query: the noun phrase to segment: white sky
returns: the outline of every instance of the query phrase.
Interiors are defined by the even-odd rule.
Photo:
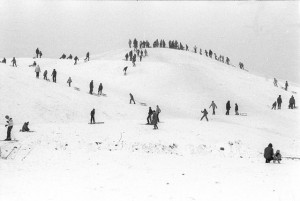
[[[41,49],[45,57],[59,58],[62,53],[77,55],[82,58],[88,50],[93,55],[109,50],[127,47],[128,38],[147,39],[152,43],[154,39],[176,39],[184,44],[188,44],[190,48],[195,45],[204,49],[211,49],[218,54],[227,55],[236,66],[240,60],[244,63],[246,68],[251,71],[271,77],[275,77],[300,83],[299,62],[299,31],[300,27],[299,12],[299,2],[259,2],[255,1],[229,2],[218,1],[214,2],[197,2],[193,1],[173,2],[162,2],[158,1],[142,2],[131,1],[121,2],[75,1],[20,1],[16,2],[6,1],[0,1],[0,57],[32,57],[37,46]]]

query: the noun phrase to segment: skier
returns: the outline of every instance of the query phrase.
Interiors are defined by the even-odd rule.
[[[12,65],[17,67],[16,60],[14,56],[11,62],[14,64]]]
[[[45,70],[43,74],[44,78],[44,80],[48,80],[47,77],[47,70]]]
[[[35,60],[32,65],[29,65],[29,67],[35,67],[37,65]]]
[[[147,120],[147,124],[150,124],[151,122],[151,117],[153,113],[152,109],[151,108],[150,106],[149,108]]]
[[[271,111],[272,109],[276,110],[276,108],[277,102],[275,101],[272,105]]]
[[[6,137],[5,141],[11,141],[11,133],[13,126],[13,122],[12,118],[10,118],[7,114],[5,117],[7,121],[6,120],[7,124],[4,126],[9,128],[7,128],[7,139]]]
[[[277,83],[277,79],[275,77],[273,82],[274,84],[274,86],[278,87]]]
[[[238,106],[236,102],[235,104],[235,115],[239,115],[238,110]]]
[[[288,82],[286,80],[285,87],[286,92],[288,88]]]
[[[160,122],[159,119],[159,115],[161,112],[161,110],[157,104],[156,108],[157,120],[159,122]]]
[[[157,123],[158,121],[157,116],[157,112],[155,111],[153,111],[153,118],[152,123],[154,126],[153,130],[154,128],[154,130],[157,129],[158,129]]]
[[[86,57],[84,60],[85,61],[89,61],[89,52],[87,52]]]
[[[24,132],[28,132],[31,130],[28,128],[29,122],[25,122],[23,125],[21,130],[19,131]]]
[[[65,59],[66,57],[67,56],[63,53],[61,57],[58,59]]]
[[[94,107],[90,114],[91,116],[90,123],[93,124],[91,123],[95,124],[95,110]]]
[[[205,117],[208,122],[207,113],[208,115],[208,113],[206,109],[205,109],[202,111],[200,112],[204,114],[203,115],[200,120],[201,122],[204,117]]]
[[[4,57],[2,61],[1,62],[1,63],[5,63],[6,65],[6,58]]]
[[[126,61],[128,61],[128,58],[129,56],[127,52],[125,56]]]
[[[230,101],[229,100],[226,104],[226,115],[229,115],[229,111],[231,107],[230,105]]]
[[[93,80],[91,80],[90,85],[90,89],[89,93],[92,94],[93,94],[93,88],[94,88],[93,84]]]
[[[212,115],[215,115],[215,110],[217,107],[217,106],[214,102],[213,100],[209,108],[212,107],[213,111]]]
[[[135,105],[135,101],[133,96],[130,92],[129,96],[130,94],[130,105],[132,100],[133,101]]]
[[[77,61],[79,61],[79,59],[76,55],[74,59],[75,61],[74,65],[78,64],[77,63]]]
[[[282,99],[281,100],[281,95],[279,95],[279,97],[277,99],[277,103],[278,107],[276,108],[281,109]]]
[[[70,76],[67,81],[67,82],[69,85],[70,88],[71,86],[72,80]]]
[[[101,82],[98,88],[98,95],[102,95],[103,86]]]
[[[126,73],[128,66],[124,67],[123,72],[124,70],[124,75],[126,75]]]
[[[275,163],[277,161],[279,164],[280,162],[282,159],[281,160],[282,157],[280,153],[280,150],[277,150],[273,158],[273,163]]]
[[[40,52],[38,48],[36,50],[36,58],[40,57],[39,56],[39,52]]]
[[[39,65],[37,65],[35,69],[36,74],[36,78],[39,78],[39,74],[41,71]]]
[[[271,142],[268,146],[268,147],[265,148],[264,153],[264,158],[266,159],[266,163],[270,163],[271,160],[273,160],[273,156],[274,154]]]
[[[53,82],[57,83],[56,82],[56,79],[57,73],[55,69],[54,69],[51,75],[53,80]]]
[[[72,61],[73,57],[72,54],[70,54],[67,59],[71,59]]]

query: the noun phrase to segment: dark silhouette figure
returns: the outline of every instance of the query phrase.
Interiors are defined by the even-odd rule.
[[[281,109],[282,99],[281,100],[281,95],[279,95],[279,97],[277,99],[277,106],[278,104],[277,108],[280,109]]]
[[[39,54],[40,52],[38,48],[36,50],[36,58],[40,57],[39,56]]]
[[[45,70],[43,74],[43,78],[44,80],[48,80],[47,75],[47,70]]]
[[[271,111],[272,109],[276,110],[276,108],[277,102],[275,101],[272,105]]]
[[[274,153],[271,142],[268,146],[268,147],[265,148],[264,153],[264,158],[266,159],[266,163],[270,163],[271,160],[273,160]]]
[[[13,68],[14,66],[17,67],[16,60],[14,56],[11,62],[13,63]]]
[[[67,59],[73,59],[73,58],[72,54],[70,54]]]
[[[56,83],[56,81],[57,71],[54,69],[51,75],[54,83]]]
[[[29,67],[35,67],[37,65],[35,60],[32,65],[29,65]]]
[[[98,95],[102,95],[103,86],[101,82],[98,88]]]
[[[213,100],[209,108],[212,107],[213,111],[212,115],[215,115],[215,110],[217,107],[217,106],[214,102]]]
[[[123,72],[124,70],[124,75],[126,75],[126,73],[128,66],[124,67]]]
[[[91,80],[90,85],[89,84],[90,88],[90,89],[89,93],[92,94],[93,94],[93,88],[94,88],[93,84],[93,80]]]
[[[147,123],[150,124],[151,122],[151,117],[153,113],[152,109],[151,108],[150,106],[149,109],[147,119]]]
[[[25,122],[23,125],[21,130],[19,131],[24,132],[29,132],[30,130],[28,126],[29,124],[29,122]]]
[[[130,105],[132,100],[135,105],[135,101],[133,96],[130,92],[129,96],[130,94]]]
[[[238,110],[238,106],[236,102],[235,104],[235,115],[239,115]]]
[[[87,52],[86,57],[84,60],[85,61],[89,61],[89,52]]]
[[[128,61],[128,58],[129,56],[127,52],[125,56],[126,61]]]
[[[6,58],[2,58],[4,59],[0,62],[6,64]]]
[[[76,56],[75,55],[74,61],[75,61],[74,65],[78,64],[77,63],[78,60],[79,62],[79,58]]]
[[[8,123],[4,126],[9,128],[7,128],[7,136],[5,140],[6,141],[10,141],[11,139],[11,131],[13,127],[13,122],[12,118],[10,118],[7,114],[5,117],[7,121],[5,122]]]
[[[90,114],[91,116],[90,122],[91,124],[95,124],[95,109],[93,109]]]
[[[288,88],[288,82],[286,80],[285,87],[286,92]]]
[[[226,104],[226,115],[229,115],[230,107],[231,109],[230,102],[229,100]]]
[[[39,56],[41,59],[42,55],[42,51],[39,52]]]
[[[71,86],[72,80],[70,76],[67,81],[67,82],[69,85],[70,88]]]
[[[153,118],[152,123],[154,126],[153,130],[154,128],[154,130],[157,129],[158,129],[157,122],[158,124],[157,113],[156,111],[153,111]]]
[[[63,53],[61,57],[58,59],[65,59],[66,57],[67,56]]]
[[[204,117],[205,117],[208,122],[207,113],[208,115],[208,113],[206,109],[205,109],[202,111],[200,112],[204,114],[203,115],[200,120],[201,122]]]
[[[292,95],[289,101],[289,109],[294,109],[295,107],[295,100],[293,96],[294,95]]]

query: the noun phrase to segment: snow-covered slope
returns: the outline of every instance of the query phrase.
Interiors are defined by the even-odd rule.
[[[58,71],[57,83],[35,78],[34,68],[27,66],[33,63],[33,59],[17,58],[18,67],[14,68],[8,65],[0,64],[0,116],[11,115],[15,123],[13,133],[20,141],[15,143],[0,142],[2,157],[6,157],[15,145],[17,147],[7,159],[0,161],[0,176],[2,181],[0,187],[0,200],[19,200],[22,196],[22,200],[83,200],[87,198],[98,200],[100,195],[104,200],[201,200],[260,200],[261,196],[265,200],[281,199],[296,200],[300,198],[293,187],[287,189],[287,184],[296,182],[299,175],[296,170],[299,166],[299,161],[285,160],[281,166],[266,165],[261,154],[268,143],[272,142],[275,149],[280,149],[284,156],[300,156],[299,117],[299,110],[287,110],[288,99],[294,94],[297,104],[299,88],[291,82],[288,92],[281,89],[284,83],[281,79],[279,88],[273,87],[273,78],[263,78],[194,53],[169,49],[148,49],[149,56],[142,59],[134,68],[129,61],[124,61],[124,55],[130,49],[121,49],[94,56],[87,62],[80,61],[75,67],[72,60],[46,59],[36,59],[42,71],[47,70],[49,78],[54,68]],[[145,125],[149,106],[155,109],[157,104],[161,109],[159,130],[152,130],[152,126]],[[209,122],[199,121],[202,115],[201,110],[208,107],[213,99],[218,107],[214,117],[209,110]],[[88,93],[90,80],[94,80],[94,93],[102,82],[106,96],[93,96]],[[96,108],[96,121],[104,121],[104,124],[88,125],[91,109]],[[280,94],[283,100],[282,110],[271,110],[272,103],[277,99]],[[29,121],[33,133],[18,133],[24,121]],[[240,111],[248,116],[234,116],[234,103],[238,103]],[[225,116],[225,103],[231,101],[231,115]],[[129,93],[134,94],[137,104],[129,104]],[[4,139],[7,132],[3,125],[0,129],[0,137]],[[72,87],[68,87],[66,82],[69,76],[73,79]],[[127,76],[124,76],[122,70],[128,64]],[[30,180],[30,185],[23,185]],[[35,188],[40,188],[37,194]],[[220,147],[226,149],[221,152]]]

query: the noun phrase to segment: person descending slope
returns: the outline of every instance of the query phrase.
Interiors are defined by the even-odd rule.
[[[277,102],[275,101],[272,105],[271,111],[272,109],[276,110],[276,108]]]
[[[212,115],[215,115],[215,110],[217,107],[217,106],[214,102],[213,100],[209,108],[212,107],[213,111]]]
[[[94,107],[90,114],[91,116],[90,122],[91,124],[95,124],[95,110]]]
[[[203,115],[200,120],[201,122],[204,117],[205,117],[208,122],[207,113],[208,115],[208,113],[206,109],[205,109],[202,111],[200,112],[204,114]]]
[[[9,128],[7,128],[7,139],[6,137],[5,141],[10,141],[11,139],[11,133],[13,126],[13,122],[12,118],[10,118],[7,114],[5,117],[7,121],[6,122],[8,123],[4,126]]]
[[[48,80],[47,75],[47,70],[45,70],[43,74],[44,80]]]

